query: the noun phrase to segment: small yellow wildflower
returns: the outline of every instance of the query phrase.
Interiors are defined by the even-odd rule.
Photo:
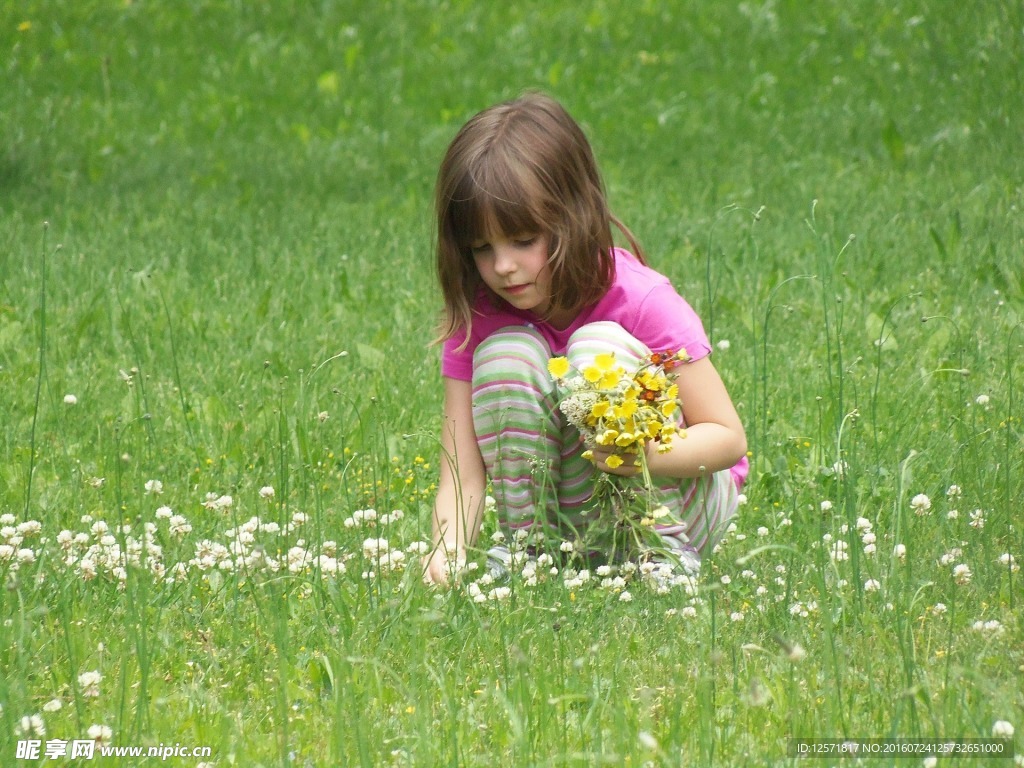
[[[568,360],[564,357],[554,357],[549,360],[548,365],[549,373],[556,379],[563,379],[569,373],[570,367]]]
[[[607,458],[605,462],[608,467],[612,469],[618,468],[624,463],[622,458],[616,454],[612,454]]]
[[[614,353],[600,353],[594,357],[594,363],[597,368],[602,371],[607,371],[613,368],[615,364],[615,358]]]

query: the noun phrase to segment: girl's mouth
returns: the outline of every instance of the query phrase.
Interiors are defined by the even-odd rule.
[[[513,295],[517,295],[523,292],[529,288],[529,284],[519,284],[521,285],[509,286],[503,289],[506,294]]]

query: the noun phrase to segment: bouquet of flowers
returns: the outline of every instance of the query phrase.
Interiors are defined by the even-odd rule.
[[[646,459],[648,441],[656,442],[658,452],[671,451],[673,440],[685,438],[685,430],[679,427],[680,406],[677,387],[671,380],[671,371],[689,358],[685,350],[650,353],[632,374],[616,362],[614,353],[597,354],[592,364],[575,371],[564,356],[549,360],[548,368],[561,393],[559,408],[571,424],[579,430],[585,446],[583,457],[592,460],[595,446],[612,448],[614,452],[604,461],[612,470],[624,464],[623,455],[633,455],[640,472],[634,479],[602,472],[598,474],[592,499],[595,514],[586,527],[582,545],[607,553],[610,560],[642,558],[653,552],[665,550],[654,524],[677,522],[668,508],[657,503]]]

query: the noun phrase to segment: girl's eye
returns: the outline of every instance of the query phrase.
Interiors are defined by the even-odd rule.
[[[537,238],[536,236],[525,238],[517,238],[514,242],[517,247],[523,248],[527,248],[531,246],[535,243]]]
[[[470,246],[470,252],[474,255],[480,254],[484,253],[490,249],[490,243],[483,243],[481,244],[475,244]]]

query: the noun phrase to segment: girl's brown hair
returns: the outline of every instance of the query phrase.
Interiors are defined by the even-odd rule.
[[[531,93],[482,111],[467,122],[452,141],[440,167],[436,188],[437,240],[437,271],[446,307],[438,341],[463,333],[468,341],[472,319],[472,308],[482,284],[472,255],[471,243],[497,235],[548,234],[550,238],[551,295],[549,313],[576,313],[599,300],[609,288],[614,276],[612,223],[623,232],[637,258],[645,260],[633,235],[608,209],[604,189],[590,145],[579,126],[559,103],[544,94]]]

